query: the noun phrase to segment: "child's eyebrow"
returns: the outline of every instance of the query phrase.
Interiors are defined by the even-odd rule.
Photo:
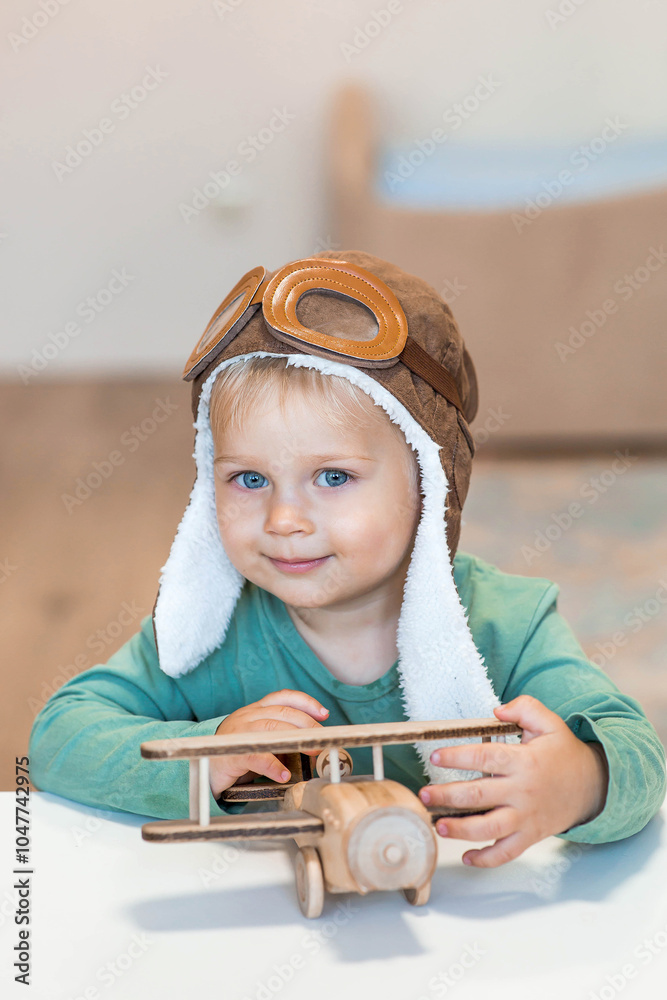
[[[317,464],[327,462],[339,462],[344,463],[350,461],[377,462],[377,459],[368,456],[312,455],[307,458],[310,463]],[[257,458],[242,456],[233,456],[219,455],[214,460],[214,464],[222,463],[254,465],[258,462]]]

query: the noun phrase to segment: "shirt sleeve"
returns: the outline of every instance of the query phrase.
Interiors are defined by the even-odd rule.
[[[139,631],[103,665],[95,666],[66,682],[49,700],[34,720],[30,737],[31,778],[37,788],[94,807],[167,819],[187,818],[189,811],[189,764],[188,760],[163,761],[142,758],[139,744],[148,740],[213,735],[226,715],[198,721],[182,686],[160,669],[150,616],[145,619]],[[242,812],[246,803],[232,803],[222,808],[210,793],[211,816]]]
[[[620,840],[640,831],[659,810],[666,793],[665,750],[654,727],[647,718],[638,701],[620,691],[605,672],[588,659],[568,623],[557,611],[558,585],[550,582],[539,602],[529,626],[520,655],[509,677],[500,700],[505,703],[522,694],[532,695],[561,717],[576,736],[583,741],[600,743],[606,757],[609,773],[606,801],[601,812],[591,820],[573,827],[557,835],[562,839],[591,844]]]

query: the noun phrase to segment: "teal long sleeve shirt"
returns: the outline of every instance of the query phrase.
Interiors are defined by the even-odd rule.
[[[326,725],[405,721],[397,663],[370,684],[354,685],[336,680],[298,633],[282,600],[246,580],[222,645],[189,673],[174,680],[160,669],[150,616],[144,619],[140,630],[103,665],[94,666],[66,682],[47,702],[35,719],[30,738],[31,773],[36,787],[94,807],[163,818],[185,818],[188,814],[188,761],[154,761],[142,759],[139,745],[146,740],[213,735],[224,717],[274,691],[288,688],[309,692],[330,710]],[[621,693],[605,672],[590,662],[556,605],[560,587],[546,579],[508,574],[472,554],[456,553],[453,575],[476,647],[483,658],[493,688],[503,704],[522,694],[532,695],[558,714],[580,740],[602,744],[610,778],[604,807],[597,817],[557,835],[565,840],[602,844],[639,832],[658,811],[665,797],[665,750],[637,700]],[[417,791],[429,782],[413,744],[384,747],[385,775]],[[351,749],[355,774],[372,773],[371,748]],[[222,809],[210,795],[211,816],[244,811],[246,803],[231,803]]]

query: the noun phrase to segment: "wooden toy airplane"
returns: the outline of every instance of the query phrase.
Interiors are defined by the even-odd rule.
[[[519,726],[491,718],[459,720],[385,723],[264,732],[250,731],[241,733],[147,741],[141,745],[142,757],[157,760],[189,759],[190,765],[190,819],[153,821],[141,827],[143,840],[158,842],[229,839],[294,839],[299,849],[295,863],[297,895],[302,913],[311,919],[322,913],[325,889],[331,893],[400,889],[409,903],[422,906],[429,900],[431,880],[437,861],[436,821],[444,816],[481,814],[490,810],[424,806],[419,797],[402,784],[384,777],[382,745],[479,736],[484,743],[523,731]],[[279,810],[210,817],[209,757],[227,754],[246,754],[269,751],[276,754],[291,771],[292,781],[281,783],[271,781],[230,787],[220,796],[223,803],[267,799],[281,799]],[[344,747],[372,746],[373,775],[352,776],[352,760]],[[304,751],[320,751],[313,774],[312,760]]]

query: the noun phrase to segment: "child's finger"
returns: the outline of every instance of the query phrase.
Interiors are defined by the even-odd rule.
[[[282,705],[301,710],[316,719],[326,719],[329,713],[328,708],[315,698],[302,691],[290,689],[284,689],[276,692],[271,692],[254,704],[259,705]]]
[[[322,724],[307,713],[289,706],[281,705],[264,705],[262,706],[251,706],[244,712],[243,721],[244,728],[279,732],[282,729],[296,728],[301,729],[318,729],[323,728]]]
[[[465,864],[483,868],[497,867],[517,858],[532,842],[525,839],[520,831],[501,839],[492,845],[487,846],[483,848],[465,852],[462,858]]]
[[[279,757],[268,752],[256,752],[258,753],[227,755],[220,759],[224,764],[224,769],[229,775],[241,776],[250,770],[273,780],[282,782],[289,781],[292,776],[290,770]],[[278,740],[280,731],[292,731],[296,729],[322,728],[320,724],[304,713],[281,706],[266,706],[259,710],[262,715],[248,723],[248,730],[255,730],[259,732],[274,731],[269,724],[276,720],[280,725],[274,730]],[[320,750],[303,752],[311,754],[319,754]],[[288,721],[289,714],[293,714],[294,721]],[[267,713],[276,713],[271,715],[267,719]]]
[[[503,778],[481,778],[464,781],[430,785],[426,786],[419,791],[419,797],[423,804],[459,808],[475,808],[484,809],[506,804],[509,790],[507,780]]]
[[[519,745],[496,743],[477,743],[443,747],[433,753],[430,759],[433,764],[442,767],[458,768],[464,770],[479,771],[495,775],[512,775],[520,764],[520,758],[516,756],[526,751]]]
[[[520,695],[506,704],[494,708],[494,713],[504,722],[514,722],[523,729],[521,743],[525,744],[537,736],[560,731],[566,725],[563,719],[544,705],[541,701],[530,695]]]
[[[228,777],[234,779],[234,783],[238,783],[239,778],[246,779],[241,784],[254,780],[255,775],[262,775],[273,781],[282,782],[288,781],[291,776],[288,768],[277,756],[264,752],[258,753],[231,755],[225,755],[224,772]],[[250,772],[250,777],[246,777]]]
[[[460,817],[447,817],[437,821],[435,829],[438,834],[450,838],[477,841],[497,840],[509,836],[517,831],[519,827],[519,814],[516,809],[506,806],[501,806],[481,815],[475,815]]]
[[[290,780],[291,774],[289,770],[282,761],[278,759],[275,755],[267,753],[260,754],[250,754],[245,757],[246,769],[250,769],[254,771],[259,775],[263,775],[271,780],[284,783]]]

